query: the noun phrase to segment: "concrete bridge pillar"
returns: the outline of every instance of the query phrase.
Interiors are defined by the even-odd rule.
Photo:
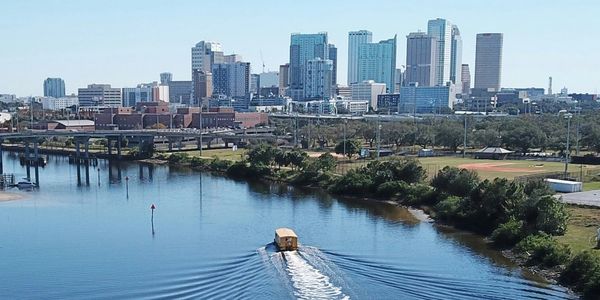
[[[3,156],[2,147],[3,139],[0,139],[0,175],[3,174]]]
[[[123,136],[121,135],[120,134],[116,142],[117,146],[117,155],[120,160],[121,158],[121,145],[123,140]]]

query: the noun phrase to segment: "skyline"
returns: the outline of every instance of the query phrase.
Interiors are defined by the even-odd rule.
[[[218,3],[199,3],[180,1],[175,5],[154,1],[88,1],[35,1],[2,4],[6,17],[0,20],[0,36],[6,43],[0,53],[0,92],[22,96],[43,95],[43,81],[49,77],[59,77],[65,80],[67,94],[76,93],[78,88],[94,83],[106,83],[116,87],[131,87],[144,82],[159,81],[160,72],[173,72],[173,80],[190,80],[190,48],[202,40],[220,42],[225,54],[238,54],[252,65],[252,73],[262,72],[261,55],[268,71],[276,71],[289,60],[289,41],[292,33],[309,33],[328,32],[329,42],[338,48],[338,82],[345,85],[347,79],[348,31],[367,30],[373,32],[373,42],[398,34],[397,66],[406,65],[406,35],[419,30],[426,33],[428,19],[443,18],[459,27],[463,41],[463,63],[469,64],[473,72],[475,64],[475,39],[477,33],[494,32],[504,33],[502,80],[503,87],[547,87],[548,76],[553,76],[556,91],[565,86],[571,91],[597,93],[600,83],[598,76],[600,42],[594,41],[593,7],[600,7],[598,3],[586,1],[565,5],[535,1],[523,3],[515,1],[465,2],[448,4],[441,1],[415,2],[377,1],[369,3],[370,10],[360,6],[357,1],[348,1],[341,5],[308,1],[302,3],[269,1],[258,3],[233,2],[227,14]],[[219,11],[219,13],[195,15],[200,11]],[[525,20],[529,26],[519,23],[514,20]],[[567,17],[577,14],[577,21]],[[502,18],[490,18],[491,13]],[[203,24],[215,25],[207,29]],[[343,18],[329,17],[342,14]]]

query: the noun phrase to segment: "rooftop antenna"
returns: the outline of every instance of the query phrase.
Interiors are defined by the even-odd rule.
[[[265,73],[265,65],[263,56],[262,51],[263,50],[260,50],[260,54],[262,65],[262,73]]]

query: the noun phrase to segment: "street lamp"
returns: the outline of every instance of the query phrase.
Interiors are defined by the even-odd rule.
[[[570,157],[570,128],[571,120],[573,116],[574,115],[570,113],[566,113],[564,116],[565,119],[567,119],[567,139],[565,153],[565,163],[564,174],[565,180],[568,176],[568,165]]]

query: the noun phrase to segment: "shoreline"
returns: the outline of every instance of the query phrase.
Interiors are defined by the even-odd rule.
[[[0,191],[0,203],[3,202],[7,202],[11,201],[22,200],[26,198],[22,195],[14,193],[2,191]]]

